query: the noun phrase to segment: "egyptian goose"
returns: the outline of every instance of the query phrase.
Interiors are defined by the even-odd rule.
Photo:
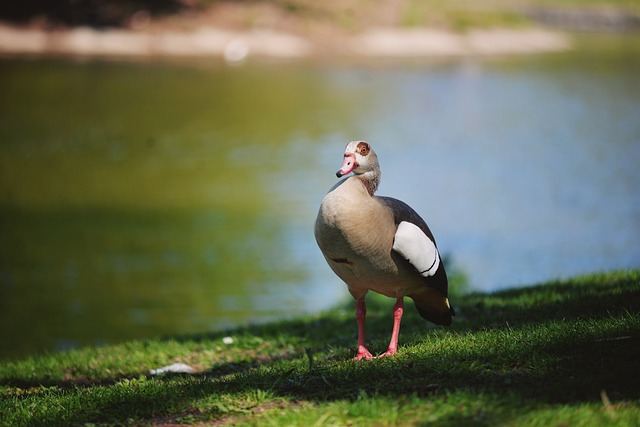
[[[444,265],[440,257],[433,235],[425,222],[413,209],[403,202],[393,198],[374,195],[380,181],[381,174],[377,155],[366,141],[352,141],[346,147],[342,166],[336,174],[338,178],[354,173],[338,182],[323,199],[315,224],[315,238],[329,266],[346,284],[356,303],[356,317],[358,329],[358,348],[355,360],[374,358],[366,347],[364,327],[366,313],[365,296],[369,290],[397,299],[393,309],[394,320],[391,339],[387,351],[380,356],[390,356],[397,352],[399,331],[403,310],[403,296],[412,298],[421,316],[427,320],[440,325],[450,325],[454,314],[448,300],[448,283]]]

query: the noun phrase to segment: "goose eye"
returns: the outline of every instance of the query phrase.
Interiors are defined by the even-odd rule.
[[[370,148],[368,144],[365,142],[363,141],[359,143],[357,147],[357,152],[363,156],[365,156],[369,154]]]

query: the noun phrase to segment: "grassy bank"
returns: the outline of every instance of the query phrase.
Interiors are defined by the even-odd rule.
[[[429,327],[407,304],[398,356],[366,362],[351,362],[356,343],[354,313],[351,304],[311,317],[205,335],[130,342],[120,345],[80,350],[5,363],[0,366],[0,425],[218,425],[222,424],[283,425],[638,425],[640,412],[640,271],[594,275],[490,294],[470,294],[453,301],[459,313],[450,329]],[[391,299],[369,298],[367,326],[373,352],[384,352],[391,326]],[[149,370],[179,362],[192,366],[196,373],[149,376]]]

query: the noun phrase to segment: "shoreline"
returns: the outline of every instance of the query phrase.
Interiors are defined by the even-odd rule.
[[[0,56],[47,56],[113,58],[175,58],[188,57],[221,59],[229,63],[238,63],[254,57],[277,59],[299,60],[317,57],[394,58],[412,59],[475,56],[516,55],[566,51],[572,47],[571,37],[566,33],[533,27],[524,29],[501,28],[472,30],[462,33],[425,28],[376,27],[356,34],[343,35],[332,39],[321,40],[269,29],[230,30],[215,26],[203,25],[190,30],[163,29],[152,31],[143,31],[132,29],[112,29],[100,30],[89,27],[79,27],[68,29],[50,30],[0,23]]]

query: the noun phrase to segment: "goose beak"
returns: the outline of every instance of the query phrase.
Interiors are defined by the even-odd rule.
[[[345,153],[343,163],[340,169],[336,172],[336,176],[339,178],[343,176],[348,174],[358,167],[358,163],[356,161],[355,154]]]

